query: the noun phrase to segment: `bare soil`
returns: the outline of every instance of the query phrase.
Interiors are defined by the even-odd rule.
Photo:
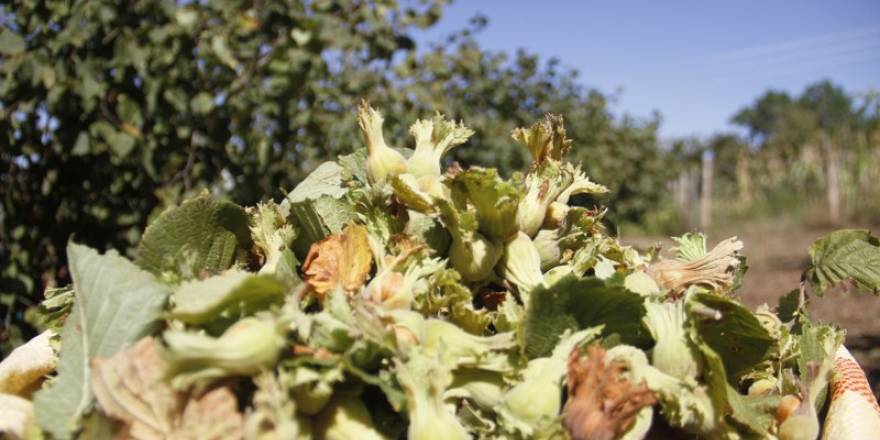
[[[780,296],[797,287],[802,273],[809,263],[808,248],[815,240],[831,232],[833,228],[796,226],[751,226],[740,230],[739,237],[745,244],[743,254],[747,257],[749,268],[739,293],[742,301],[752,309],[763,303],[775,306]],[[853,291],[844,290],[827,293],[824,297],[812,297],[809,307],[813,317],[822,322],[833,323],[847,330],[846,345],[866,371],[875,393],[880,399],[880,297]],[[621,241],[642,249],[661,242],[665,254],[675,243],[664,237],[624,237]],[[717,232],[709,235],[709,247],[733,234]],[[877,236],[877,227],[870,228]]]

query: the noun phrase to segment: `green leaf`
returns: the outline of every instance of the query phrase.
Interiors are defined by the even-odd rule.
[[[290,215],[295,219],[300,231],[292,246],[298,258],[303,259],[312,243],[322,239],[331,233],[340,232],[347,223],[356,216],[351,204],[341,199],[347,194],[348,190],[343,185],[343,168],[334,162],[324,162],[289,193],[281,205],[282,209],[289,209]]]
[[[876,294],[880,294],[880,241],[867,230],[851,229],[847,229],[834,232],[812,244],[809,251],[812,261],[812,266],[807,272],[807,277],[816,287],[820,295],[831,286],[844,281],[851,280],[860,288]]]
[[[135,147],[135,138],[123,132],[114,131],[110,138],[107,140],[115,157],[121,159],[125,158]]]
[[[82,130],[77,137],[76,141],[72,150],[71,149],[71,154],[75,156],[87,155],[90,151],[90,142],[88,132]]]
[[[338,162],[346,173],[346,176],[349,176],[363,183],[367,183],[366,162],[367,155],[366,148],[359,148],[349,154],[345,155],[340,155],[338,158]]]
[[[17,55],[25,51],[26,47],[24,39],[19,35],[4,26],[0,31],[0,54],[7,56],[12,56]]]
[[[639,346],[649,343],[650,337],[642,324],[642,318],[644,314],[643,297],[620,286],[610,286],[595,278],[581,279],[570,274],[549,287],[538,286],[531,292],[524,327],[524,345],[526,355],[530,358],[545,356],[552,352],[562,333],[568,329],[583,329],[604,324],[603,335],[608,336],[614,334],[620,335],[621,343]]]
[[[672,240],[676,242],[677,246],[673,248],[676,254],[676,258],[683,261],[690,261],[695,260],[705,255],[707,251],[704,234],[695,232],[685,234],[680,237],[672,237]]]
[[[779,398],[778,396],[747,396],[741,394],[729,384],[727,372],[724,361],[720,355],[704,342],[698,342],[697,345],[703,356],[706,368],[704,373],[707,387],[716,417],[721,417],[725,414],[733,421],[764,438],[768,437],[768,431],[772,424]],[[723,421],[719,420],[721,426],[728,426]],[[692,331],[696,328],[691,326]]]
[[[152,224],[148,226],[138,247],[136,262],[143,268],[157,274],[170,272],[186,279],[194,277],[203,271],[216,272],[227,269],[251,247],[251,240],[248,225],[248,216],[242,208],[230,202],[216,200],[207,195],[185,201],[180,206],[171,208],[160,215]]]
[[[68,317],[73,307],[75,299],[75,294],[72,286],[68,285],[69,286],[48,288],[44,292],[44,300],[38,305],[37,312],[42,327],[51,329],[59,334],[63,328],[64,323]]]
[[[344,169],[335,162],[329,161],[321,164],[313,171],[286,196],[286,203],[294,204],[317,199],[324,196],[336,198],[340,198],[346,194],[347,190],[343,185],[342,179]]]
[[[212,95],[208,93],[204,92],[199,92],[190,102],[190,106],[196,114],[203,115],[209,113],[214,107],[214,99]]]
[[[219,34],[213,36],[211,40],[211,48],[216,56],[225,64],[230,68],[235,69],[239,65],[227,43],[226,39],[223,35]]]
[[[129,344],[152,332],[159,320],[168,292],[153,276],[112,251],[102,255],[90,248],[70,242],[67,250],[75,295],[73,310],[62,331],[59,355],[58,374],[52,385],[36,394],[34,399],[36,419],[40,426],[57,438],[70,438],[80,425],[80,418],[91,405],[93,395],[89,385],[90,359],[98,356],[110,357]]]
[[[798,314],[802,313],[800,301],[800,293],[799,289],[794,289],[780,297],[775,311],[780,321],[787,323],[792,321],[796,316]]]
[[[688,304],[688,312],[701,340],[721,357],[728,375],[732,377],[736,377],[762,361],[768,354],[774,340],[750,311],[731,299],[708,293],[697,293]],[[697,313],[697,307],[703,310],[707,308],[718,313],[717,320]]]
[[[725,291],[730,292],[734,292],[738,290],[742,285],[745,275],[749,268],[746,256],[738,256],[739,263],[736,267],[733,280],[731,286]]]
[[[660,289],[656,282],[653,278],[649,275],[642,271],[637,271],[626,276],[624,280],[624,287],[630,291],[645,296],[655,295],[660,293]]]
[[[138,103],[126,95],[121,95],[118,97],[117,112],[121,120],[126,123],[138,128],[141,128],[143,124],[143,116]]]
[[[758,396],[743,395],[739,393],[732,387],[728,384],[726,388],[727,401],[730,407],[730,416],[734,421],[747,427],[755,433],[766,435],[774,422],[774,416],[780,401],[780,396],[776,395]]]
[[[820,371],[828,372],[833,367],[835,355],[839,346],[843,343],[845,332],[841,331],[830,325],[817,325],[805,320],[802,323],[802,332],[798,339],[800,354],[797,362],[800,379],[807,389],[808,395],[812,400],[817,412],[824,404],[827,391],[827,377],[821,373],[816,377],[810,377],[808,373],[811,364],[818,366]]]
[[[174,293],[174,307],[171,312],[174,317],[186,323],[200,324],[212,320],[222,312],[231,310],[247,313],[260,309],[274,302],[280,302],[286,290],[283,284],[272,276],[255,274],[233,269],[222,274],[205,279],[185,282]]]

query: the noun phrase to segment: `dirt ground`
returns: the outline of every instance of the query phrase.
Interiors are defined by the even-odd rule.
[[[802,271],[809,265],[808,247],[817,239],[830,232],[831,228],[817,227],[753,226],[740,230],[738,236],[744,243],[743,254],[747,257],[749,268],[742,287],[739,292],[742,300],[753,309],[764,302],[774,307],[779,296],[797,287]],[[880,298],[860,292],[832,292],[821,298],[811,297],[810,310],[819,321],[833,323],[847,330],[846,345],[867,372],[875,393],[880,399]],[[673,241],[660,237],[624,237],[622,241],[642,249],[659,242],[663,244],[664,254],[673,246]],[[733,234],[716,233],[709,234],[709,247]],[[878,232],[878,227],[869,227],[876,236]]]

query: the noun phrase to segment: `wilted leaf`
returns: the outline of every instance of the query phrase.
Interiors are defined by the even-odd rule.
[[[195,399],[190,399],[184,410],[180,426],[175,434],[175,438],[190,440],[214,440],[237,439],[243,437],[243,417],[238,411],[238,407],[235,395],[226,387],[214,389]]]
[[[847,229],[833,232],[812,244],[809,251],[812,261],[812,267],[808,270],[807,275],[812,283],[816,286],[820,295],[832,285],[851,279],[859,287],[875,294],[880,294],[880,241],[866,230]]]
[[[166,365],[158,354],[156,341],[152,338],[144,338],[132,347],[109,358],[94,358],[91,381],[101,409],[106,414],[122,422],[124,437],[141,440],[164,439],[221,439],[242,437],[243,418],[238,411],[235,396],[226,388],[217,388],[199,397],[190,396],[174,390],[163,381]]]
[[[313,244],[303,265],[303,271],[306,281],[321,298],[330,290],[338,287],[346,291],[352,292],[363,286],[371,269],[372,257],[367,238],[367,232],[365,227],[351,224],[340,234],[333,234],[318,243]]]
[[[151,332],[155,327],[168,294],[167,289],[151,275],[113,252],[102,255],[87,247],[71,243],[68,246],[68,256],[74,285],[75,299],[73,311],[67,320],[61,335],[61,345],[59,353],[58,375],[51,386],[36,393],[34,398],[36,417],[41,427],[57,438],[69,438],[76,430],[81,416],[92,403],[92,391],[88,384],[90,374],[89,359],[111,356],[128,344]]]
[[[151,336],[140,340],[137,344],[109,358],[95,358],[92,362],[91,383],[101,410],[108,415],[125,423],[128,436],[137,439],[152,439],[171,438],[180,417],[185,397],[163,382],[165,371],[165,365],[158,353],[156,341]]]

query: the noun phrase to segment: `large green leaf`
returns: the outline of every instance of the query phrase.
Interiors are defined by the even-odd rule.
[[[51,386],[37,393],[34,398],[36,419],[40,426],[57,438],[70,438],[80,425],[80,418],[91,405],[93,395],[89,384],[90,360],[95,357],[110,357],[128,344],[152,332],[159,320],[168,292],[153,276],[112,251],[102,255],[88,247],[70,243],[67,250],[74,286],[75,298],[72,311],[62,330],[58,369],[58,375]]]
[[[851,280],[859,287],[875,294],[880,294],[880,241],[866,230],[852,229],[845,229],[833,232],[812,244],[809,251],[812,261],[812,266],[808,271],[807,275],[809,279],[816,287],[820,295],[831,286],[842,281]]]
[[[693,335],[697,346],[703,356],[705,368],[704,374],[709,395],[718,417],[724,417],[749,430],[763,438],[768,437],[780,396],[753,396],[743,395],[730,385],[724,359],[704,341],[699,341],[699,335]],[[691,332],[696,331],[696,326],[691,325]],[[728,421],[718,420],[721,424],[726,425]]]
[[[313,200],[325,196],[329,196],[338,199],[345,195],[346,189],[342,186],[343,170],[336,162],[329,161],[323,163],[319,166],[311,173],[287,195],[286,199],[288,203],[295,204],[309,200]]]
[[[244,210],[234,203],[216,200],[206,194],[184,202],[179,206],[170,209],[161,214],[145,231],[137,252],[137,263],[143,268],[157,274],[171,272],[185,279],[194,277],[203,271],[215,272],[227,269],[251,247],[251,240],[248,225],[248,217]]]
[[[549,287],[539,286],[531,292],[524,327],[524,343],[526,355],[530,358],[546,356],[551,353],[563,332],[568,329],[583,329],[604,324],[603,335],[618,335],[622,343],[644,347],[651,339],[642,324],[642,318],[644,314],[643,297],[620,286],[610,286],[595,278],[582,279],[570,274]]]
[[[708,293],[699,293],[694,296],[689,304],[688,311],[700,339],[719,355],[729,376],[735,377],[760,363],[768,354],[774,340],[750,311],[732,299]],[[698,307],[703,310],[710,309],[717,313],[717,319],[696,313]]]
[[[349,221],[354,218],[354,211],[350,204],[343,200],[348,190],[343,184],[344,169],[335,162],[324,162],[289,193],[282,205],[282,209],[288,209],[300,232],[293,244],[294,251],[299,259],[304,259],[311,244],[323,238],[332,233],[340,232]]]

